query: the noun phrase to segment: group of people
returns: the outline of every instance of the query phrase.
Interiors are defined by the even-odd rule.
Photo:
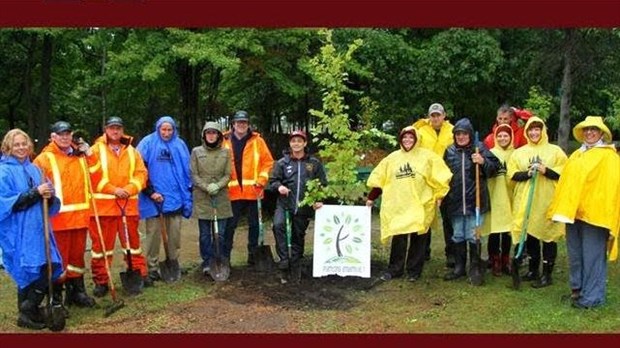
[[[557,242],[566,236],[568,252],[570,299],[575,308],[591,308],[605,303],[606,277],[606,262],[617,258],[617,240],[620,223],[620,158],[612,141],[611,132],[600,116],[589,116],[573,128],[573,136],[582,145],[568,157],[561,148],[550,143],[545,122],[528,111],[504,105],[499,108],[491,131],[481,142],[468,118],[461,118],[453,125],[447,120],[444,107],[437,102],[429,107],[428,116],[401,130],[398,137],[400,148],[386,156],[371,172],[366,184],[370,189],[366,203],[370,207],[380,195],[381,240],[386,242],[391,236],[391,250],[387,269],[379,278],[384,281],[406,276],[408,281],[415,282],[421,277],[424,264],[429,257],[431,233],[439,227],[438,219],[442,219],[445,244],[446,266],[451,269],[443,278],[448,282],[468,276],[472,285],[483,285],[485,268],[490,267],[493,275],[511,274],[524,281],[531,281],[532,288],[541,288],[553,284],[552,276],[557,255]],[[488,263],[481,260],[481,248],[487,236]],[[518,268],[527,254],[528,271],[521,278]]]
[[[255,264],[259,238],[261,201],[265,188],[278,193],[273,229],[282,283],[300,280],[306,230],[315,210],[322,207],[322,201],[303,207],[307,181],[316,179],[327,186],[326,172],[321,161],[307,152],[308,136],[300,129],[289,134],[289,146],[277,162],[260,134],[251,128],[248,112],[238,110],[232,118],[232,129],[226,132],[218,122],[206,122],[201,130],[201,144],[189,151],[172,116],[163,116],[156,121],[155,130],[133,147],[133,138],[124,132],[124,121],[115,115],[106,120],[103,134],[90,146],[82,137],[76,137],[70,124],[61,120],[52,125],[49,144],[35,157],[32,139],[20,129],[9,130],[2,141],[0,168],[0,246],[4,267],[17,284],[18,326],[39,330],[49,325],[40,304],[47,294],[51,303],[69,317],[68,306],[93,307],[96,300],[87,294],[84,278],[87,269],[84,254],[88,235],[92,241],[91,266],[95,297],[104,297],[110,290],[110,274],[117,234],[127,263],[141,278],[140,290],[161,279],[160,264],[161,229],[166,230],[166,259],[178,260],[181,249],[181,219],[197,217],[202,271],[207,278],[215,256],[229,267],[235,231],[242,216],[248,219],[247,264]],[[501,105],[490,134],[480,141],[469,118],[462,118],[452,126],[441,103],[431,104],[427,117],[399,131],[399,149],[386,156],[372,171],[366,183],[369,188],[366,204],[371,207],[381,195],[381,241],[392,240],[388,268],[379,278],[384,281],[405,276],[412,282],[419,280],[430,254],[431,234],[443,228],[448,282],[468,276],[473,285],[483,284],[486,265],[481,258],[482,242],[487,235],[488,264],[495,276],[518,271],[511,262],[511,246],[515,256],[528,254],[528,270],[522,278],[536,288],[550,286],[557,255],[557,241],[566,235],[569,265],[570,298],[574,307],[591,308],[605,303],[606,259],[616,260],[620,215],[620,159],[602,117],[589,116],[573,128],[573,135],[582,145],[569,157],[557,146],[549,143],[545,121],[525,111]],[[137,227],[142,218],[145,228],[143,244]],[[287,242],[288,223],[291,227],[291,248]]]
[[[4,266],[17,285],[18,326],[33,329],[41,329],[51,326],[42,302],[49,295],[52,305],[62,311],[62,320],[69,317],[68,306],[94,307],[96,300],[87,294],[84,278],[86,272],[85,257],[87,237],[92,241],[91,264],[94,297],[104,297],[110,290],[110,269],[118,236],[128,270],[139,275],[139,291],[162,279],[159,260],[163,228],[166,235],[166,259],[178,261],[181,249],[181,222],[183,218],[197,217],[199,229],[199,246],[203,274],[208,277],[210,264],[217,255],[229,266],[235,230],[242,216],[248,217],[247,263],[253,266],[258,245],[260,199],[268,186],[280,194],[273,228],[280,268],[298,267],[303,256],[305,230],[319,202],[310,207],[301,207],[306,181],[316,178],[327,184],[322,163],[306,151],[307,135],[302,130],[290,133],[290,148],[275,165],[270,150],[259,133],[251,129],[247,111],[237,111],[232,118],[232,131],[224,131],[219,123],[207,121],[201,131],[201,144],[190,151],[178,133],[173,117],[163,116],[156,121],[155,130],[133,147],[133,137],[124,133],[124,119],[113,115],[106,120],[103,134],[90,145],[76,134],[68,122],[60,120],[51,126],[50,141],[36,157],[32,139],[20,129],[9,130],[3,140],[0,168],[0,245]],[[288,256],[282,208],[292,215],[292,254]],[[140,220],[144,221],[144,241],[137,230]],[[214,240],[213,229],[216,220],[220,239]],[[216,249],[214,241],[223,247]],[[46,247],[52,252],[46,256]]]

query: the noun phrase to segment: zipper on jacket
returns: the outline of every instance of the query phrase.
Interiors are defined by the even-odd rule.
[[[465,217],[467,211],[466,206],[466,194],[465,187],[466,189],[465,178],[465,162],[464,164],[465,153],[463,150],[462,152],[461,172],[462,178],[462,202],[463,214]]]
[[[297,213],[299,202],[300,190],[301,172],[300,174],[301,168],[301,162],[299,159],[297,162],[297,187],[295,203],[295,209],[294,214],[298,214]]]

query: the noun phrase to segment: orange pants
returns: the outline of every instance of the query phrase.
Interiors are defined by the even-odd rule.
[[[127,251],[127,247],[123,224],[121,216],[99,216],[106,252],[108,263],[112,268],[114,249],[117,233],[122,248],[125,262],[128,267]],[[103,251],[99,236],[95,219],[91,218],[90,228],[89,229],[92,242],[92,255],[91,264],[94,283],[103,285],[108,283],[108,275],[106,271]],[[143,278],[147,276],[147,270],[145,260],[140,247],[140,239],[138,231],[139,216],[127,216],[127,226],[129,238],[129,246],[131,258],[132,269],[139,271]]]
[[[60,278],[58,283],[64,283],[65,280],[72,278],[82,278],[86,270],[84,256],[86,245],[86,238],[88,233],[87,228],[81,228],[79,229],[71,229],[58,231],[54,231],[54,236],[62,259],[64,276]]]

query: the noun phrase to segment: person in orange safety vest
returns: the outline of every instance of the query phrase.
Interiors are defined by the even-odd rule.
[[[233,130],[225,133],[223,147],[231,150],[232,158],[231,179],[228,186],[233,215],[226,227],[224,255],[229,259],[233,244],[235,230],[240,219],[247,210],[248,228],[248,242],[247,246],[248,254],[247,263],[251,266],[255,264],[254,254],[258,245],[259,225],[257,200],[262,198],[264,188],[268,181],[270,172],[274,163],[272,155],[264,140],[259,133],[251,130],[249,126],[249,114],[245,111],[241,110],[236,112],[232,118]]]
[[[55,193],[61,203],[59,214],[51,217],[51,222],[63,263],[63,274],[53,286],[53,302],[62,306],[63,298],[63,284],[65,288],[65,302],[67,306],[74,304],[79,307],[95,307],[95,300],[86,293],[84,282],[86,241],[90,217],[89,176],[89,170],[98,170],[98,159],[92,152],[88,144],[82,139],[74,140],[72,128],[68,122],[58,121],[51,126],[50,142],[35,159],[33,163],[40,168],[53,185]]]
[[[123,120],[119,117],[113,116],[106,120],[105,127],[105,133],[94,142],[92,149],[99,159],[101,167],[99,171],[93,175],[94,195],[105,247],[105,254],[111,266],[116,238],[118,233],[121,247],[125,250],[129,247],[133,271],[139,272],[144,281],[144,286],[152,285],[147,276],[147,270],[145,260],[140,245],[140,239],[138,231],[139,218],[138,207],[138,194],[145,186],[147,179],[147,171],[140,153],[131,145],[133,137],[124,134]],[[109,289],[108,284],[109,280],[105,267],[104,254],[98,233],[98,229],[95,219],[92,217],[89,230],[92,242],[92,255],[91,264],[95,286],[93,293],[96,297],[102,297],[106,295]],[[122,209],[123,205],[126,217],[129,241],[127,246],[122,219]],[[124,260],[128,261],[125,253]]]

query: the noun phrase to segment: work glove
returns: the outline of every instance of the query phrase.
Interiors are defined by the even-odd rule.
[[[207,191],[210,195],[214,195],[218,193],[220,189],[219,185],[215,183],[212,183],[207,185]]]

